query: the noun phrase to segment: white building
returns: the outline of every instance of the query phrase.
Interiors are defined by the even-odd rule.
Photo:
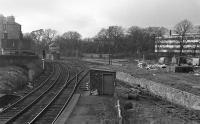
[[[180,43],[181,37],[176,35],[174,36],[167,36],[160,38],[162,37],[156,37],[155,46],[155,52],[162,53],[180,53]],[[187,54],[194,54],[195,51],[197,53],[195,54],[200,54],[200,35],[198,34],[190,34],[186,36],[183,43],[183,48],[182,53]]]

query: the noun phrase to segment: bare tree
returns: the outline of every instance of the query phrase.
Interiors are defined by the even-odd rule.
[[[35,43],[32,37],[31,33],[25,33],[24,35],[23,33],[22,45],[23,43],[23,48],[21,49],[30,49],[34,51],[34,48],[33,48],[35,45]]]
[[[116,39],[120,38],[124,36],[124,31],[122,27],[118,26],[109,26],[108,31],[107,29],[110,40],[111,39]]]
[[[97,33],[97,36],[96,34],[95,39],[102,40],[100,41],[105,41],[109,39],[109,35],[107,29],[103,28]]]
[[[200,26],[197,26],[197,33],[200,34]]]
[[[174,31],[180,36],[178,40],[180,46],[179,50],[180,50],[179,54],[181,57],[183,49],[185,44],[186,44],[187,41],[186,34],[190,32],[193,27],[192,23],[191,22],[187,20],[184,20],[182,21],[177,24],[176,24],[174,29],[176,29]]]
[[[52,29],[45,29],[44,32],[44,38],[47,42],[47,44],[51,44],[57,33],[57,31]]]
[[[37,41],[40,41],[41,40],[44,33],[44,30],[43,29],[39,29],[39,30],[32,31],[31,34],[32,38]]]
[[[66,32],[61,36],[65,39],[67,39],[71,40],[76,41],[81,39],[81,36],[78,32],[74,31],[69,31],[67,32]]]
[[[44,30],[43,29],[39,29],[39,30],[32,31],[30,34],[32,39],[33,39],[35,45],[34,46],[34,50],[37,54],[38,53],[42,50],[39,49],[41,49],[41,45],[39,44],[41,44],[44,32]]]
[[[167,29],[164,27],[150,27],[146,28],[146,30],[151,37],[154,41],[156,47],[155,48],[157,51],[157,57],[159,57],[159,52],[161,48],[162,43],[161,42],[164,35],[164,33],[165,35],[167,31],[168,33],[168,29]]]
[[[69,32],[65,32],[62,36],[66,41],[68,41],[69,44],[71,44],[72,49],[76,51],[75,52],[76,57],[78,57],[80,53],[81,45],[81,41],[80,43],[81,39],[81,36],[78,32],[74,31],[67,31]]]
[[[124,34],[124,29],[120,26],[109,26],[109,28],[107,30],[109,38],[109,43],[110,47],[112,47],[115,49],[110,50],[114,53],[119,53],[123,48],[122,49],[123,45],[122,46],[123,42],[123,39],[125,35]]]
[[[142,45],[141,47],[141,45],[143,33],[143,29],[137,26],[133,26],[129,28],[128,27],[127,36],[128,46],[127,46],[130,52],[140,54],[141,50]]]
[[[168,29],[167,29],[164,27],[150,27],[146,28],[146,29],[150,35],[155,35],[157,37],[163,37],[164,33],[165,35],[167,31],[168,33]]]
[[[70,41],[74,47],[75,49],[79,49],[79,42],[81,38],[81,36],[78,32],[74,31],[67,31],[69,32],[65,32],[62,36],[63,38]]]
[[[97,44],[98,49],[97,47],[98,50],[96,51],[99,52],[100,51],[105,53],[108,52],[108,47],[107,43],[108,45],[109,35],[107,29],[103,28],[97,33],[97,34],[94,39],[96,44]]]

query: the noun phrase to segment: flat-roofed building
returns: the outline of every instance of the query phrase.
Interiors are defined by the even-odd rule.
[[[160,54],[161,55],[165,55],[169,53],[172,54],[179,54],[180,52],[180,43],[181,37],[177,35],[171,35],[173,36],[156,37],[155,46],[155,52]],[[188,55],[193,55],[194,53],[200,55],[200,34],[191,33],[189,34],[188,34],[184,37],[182,53]]]

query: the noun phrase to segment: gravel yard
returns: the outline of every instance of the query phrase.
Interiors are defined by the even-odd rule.
[[[200,112],[196,111],[192,111],[188,110],[183,107],[175,105],[167,101],[163,101],[162,99],[156,98],[152,96],[145,95],[141,95],[139,98],[135,99],[128,99],[127,94],[126,88],[123,88],[118,86],[117,88],[116,86],[116,91],[119,96],[123,110],[123,114],[124,118],[126,124],[132,124],[130,123],[139,124],[170,124],[168,123],[175,124],[196,124],[200,123],[198,118],[200,117],[198,113]],[[140,68],[137,67],[137,63],[133,62],[125,63],[120,63],[117,65],[108,65],[107,62],[102,63],[103,60],[101,60],[101,63],[96,64],[94,64],[98,62],[96,59],[95,61],[91,61],[87,63],[89,67],[106,68],[110,68],[117,71],[122,71],[130,74],[138,78],[144,78],[148,80],[151,80],[155,82],[160,83],[179,89],[195,94],[199,95],[199,84],[200,76],[197,76],[192,73],[181,73],[167,72],[166,69],[152,70],[148,70]],[[131,102],[131,108],[127,109],[125,109],[128,104],[130,105]]]
[[[130,74],[137,78],[144,78],[155,82],[164,84],[178,89],[192,93],[196,95],[200,95],[200,76],[194,75],[194,73],[184,73],[166,72],[168,71],[164,68],[165,69],[152,70],[148,70],[143,68],[139,68],[137,65],[137,62],[132,60],[133,61],[126,60],[128,61],[112,60],[116,63],[118,63],[119,64],[108,65],[108,64],[107,60],[91,59],[86,59],[91,62],[101,64],[105,69],[105,67],[110,68],[116,71],[122,71]],[[100,61],[100,63],[97,62]],[[103,62],[104,60],[104,64]]]

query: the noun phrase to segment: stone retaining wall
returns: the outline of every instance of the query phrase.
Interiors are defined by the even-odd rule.
[[[136,78],[132,76],[129,74],[122,72],[117,72],[116,74],[116,78],[121,81],[129,83],[130,85],[133,84],[138,84],[146,90],[155,95],[162,97],[162,98],[167,100],[173,103],[181,105],[186,107],[190,109],[199,110],[200,110],[200,96],[194,95],[194,94],[183,91],[161,84],[148,80],[147,80],[143,78]]]
[[[3,67],[13,65],[25,65],[27,63],[34,62],[32,61],[39,60],[39,57],[35,55],[29,56],[31,55],[0,55],[0,67]]]
[[[36,78],[42,71],[42,61],[37,57],[39,56],[23,56],[5,55],[1,55],[0,58],[0,93],[9,94],[10,94],[18,90],[19,90],[23,89],[25,85],[27,85],[28,82],[32,82],[34,78]]]

